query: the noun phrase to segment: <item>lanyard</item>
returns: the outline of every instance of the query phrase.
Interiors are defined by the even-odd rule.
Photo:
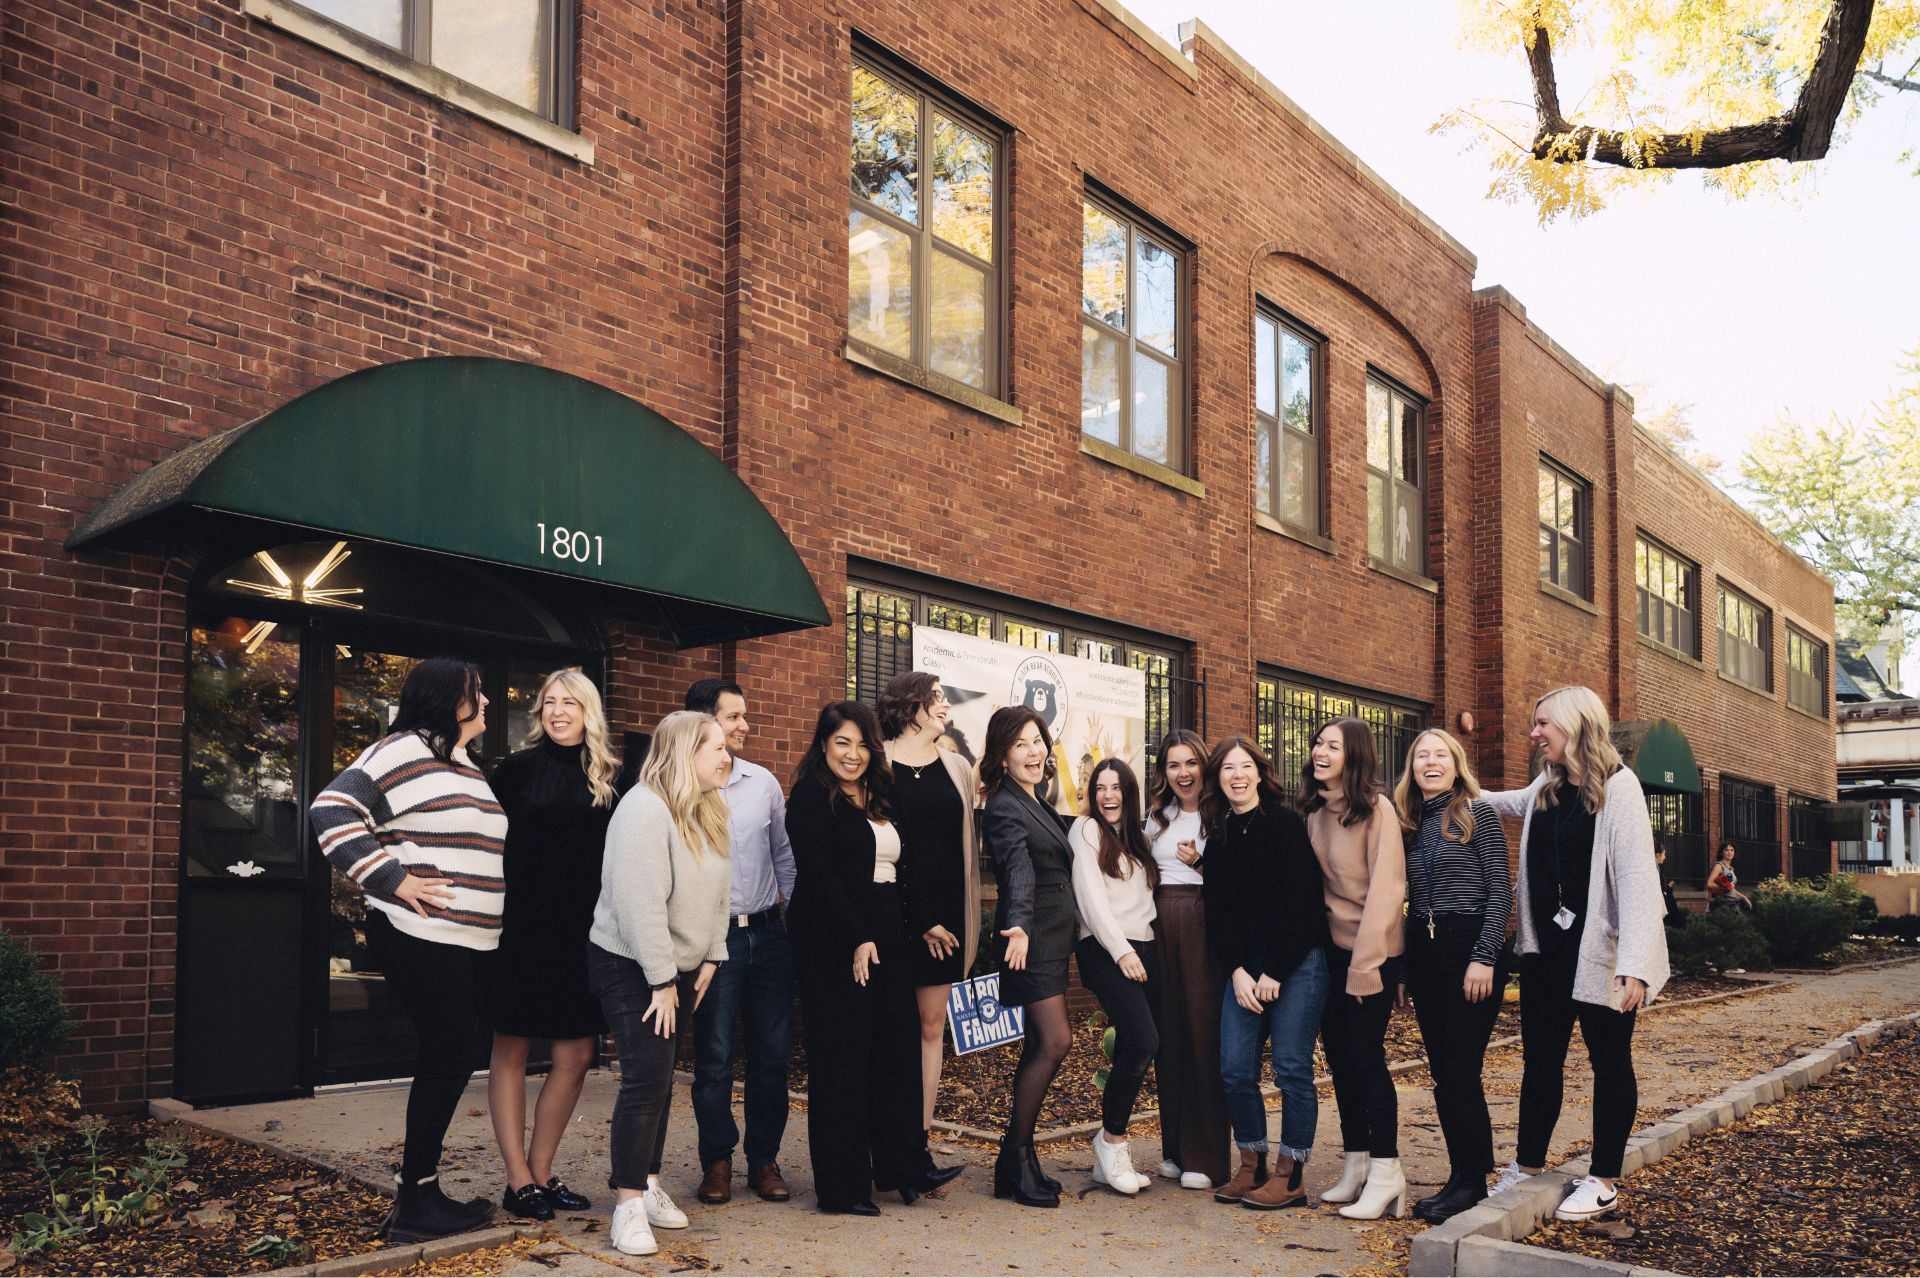
[[[1563,850],[1564,837],[1570,811],[1577,818],[1581,813],[1576,805],[1579,801],[1577,796],[1574,804],[1565,803],[1564,796],[1556,796],[1559,800],[1555,806],[1554,841],[1554,852],[1556,875],[1557,904],[1564,910],[1564,873]]]
[[[1436,938],[1436,927],[1434,906],[1436,891],[1435,878],[1438,854],[1446,832],[1446,817],[1444,807],[1435,820],[1436,831],[1434,839],[1421,839],[1418,849],[1422,857],[1424,881],[1428,898],[1428,911],[1427,928],[1430,942]]]

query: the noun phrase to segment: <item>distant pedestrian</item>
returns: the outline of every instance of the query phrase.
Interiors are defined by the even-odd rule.
[[[589,936],[588,973],[619,1052],[622,1077],[611,1120],[611,1186],[617,1192],[609,1239],[622,1252],[640,1256],[658,1251],[651,1229],[684,1229],[689,1221],[659,1180],[670,1116],[676,1036],[683,1015],[696,1012],[728,953],[729,827],[723,789],[732,763],[720,724],[709,714],[681,710],[665,716],[656,728],[638,783],[621,799],[610,824],[603,862],[602,884]]]
[[[1689,921],[1691,915],[1676,901],[1675,880],[1667,877],[1665,868],[1668,854],[1665,838],[1655,835],[1655,859],[1660,871],[1663,902],[1665,913],[1665,925],[1670,928],[1684,927]]]
[[[1737,846],[1730,840],[1723,843],[1718,858],[1709,873],[1707,884],[1709,911],[1730,908],[1752,911],[1754,905],[1750,898],[1738,890],[1738,875],[1735,869]]]
[[[1542,752],[1541,774],[1525,789],[1483,795],[1500,815],[1523,817],[1522,849],[1516,896],[1523,1063],[1516,1159],[1494,1186],[1495,1194],[1541,1171],[1560,1112],[1571,1031],[1577,1019],[1594,1075],[1593,1128],[1589,1172],[1556,1209],[1560,1220],[1583,1221],[1618,1208],[1622,1160],[1638,1107],[1631,1041],[1637,1009],[1658,995],[1670,974],[1648,808],[1639,781],[1611,743],[1609,717],[1601,699],[1589,688],[1565,686],[1537,700],[1530,734]]]

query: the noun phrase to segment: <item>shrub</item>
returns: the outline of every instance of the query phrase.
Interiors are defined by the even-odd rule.
[[[1804,966],[1815,964],[1851,936],[1859,917],[1850,898],[1836,894],[1826,885],[1815,886],[1775,877],[1760,884],[1755,895],[1754,923],[1764,938],[1775,965]]]
[[[1876,900],[1858,889],[1851,875],[1837,875],[1823,881],[1825,892],[1848,913],[1856,933],[1867,934],[1879,916],[1879,908]]]
[[[1736,969],[1767,970],[1772,966],[1767,943],[1745,910],[1723,908],[1692,918],[1686,927],[1667,929],[1667,938],[1670,966],[1677,973],[1697,974]]]
[[[1875,918],[1867,930],[1869,935],[1893,938],[1909,942],[1920,941],[1920,915],[1879,916]]]
[[[65,1039],[67,1023],[57,984],[52,975],[41,969],[34,953],[22,939],[0,929],[0,1068],[34,1064],[51,1054]]]

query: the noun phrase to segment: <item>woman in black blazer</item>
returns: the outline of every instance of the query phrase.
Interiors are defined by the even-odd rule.
[[[871,1191],[895,1189],[909,1205],[930,1185],[912,1157],[921,1146],[919,1034],[909,936],[895,879],[902,844],[891,818],[891,779],[875,714],[863,704],[841,701],[823,708],[809,748],[796,771],[784,819],[796,862],[796,880],[788,911],[808,1059],[809,1141],[817,1204],[823,1212],[876,1217]]]
[[[1025,1008],[1025,1032],[1022,1054],[1014,1076],[1012,1110],[995,1170],[995,1195],[1029,1206],[1058,1207],[1060,1183],[1043,1172],[1032,1144],[1041,1105],[1071,1043],[1065,997],[1069,981],[1068,966],[1077,934],[1078,918],[1072,886],[1072,857],[1064,820],[1037,796],[1053,773],[1052,742],[1044,719],[1032,709],[1008,706],[995,712],[989,722],[980,768],[982,788],[986,791],[985,842],[996,867],[999,889],[995,928],[1001,940],[1000,998],[1004,1005]]]

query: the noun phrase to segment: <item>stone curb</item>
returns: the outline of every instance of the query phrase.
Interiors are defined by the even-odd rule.
[[[1442,1278],[1461,1273],[1499,1278],[1508,1275],[1658,1275],[1665,1272],[1530,1246],[1520,1243],[1548,1219],[1571,1182],[1587,1174],[1588,1161],[1582,1157],[1545,1172],[1441,1224],[1432,1227],[1412,1239],[1407,1272],[1410,1278]],[[1775,1070],[1755,1076],[1640,1132],[1628,1141],[1621,1170],[1625,1176],[1675,1151],[1688,1140],[1742,1119],[1759,1106],[1781,1100],[1787,1092],[1803,1089],[1875,1045],[1893,1023],[1920,1022],[1920,1011],[1886,1021],[1870,1021]]]
[[[519,1239],[542,1236],[542,1229],[508,1225],[486,1228],[425,1243],[411,1244],[304,1265],[267,1271],[263,1278],[298,1275],[316,1278],[356,1278],[360,1275],[436,1261],[510,1243]]]

